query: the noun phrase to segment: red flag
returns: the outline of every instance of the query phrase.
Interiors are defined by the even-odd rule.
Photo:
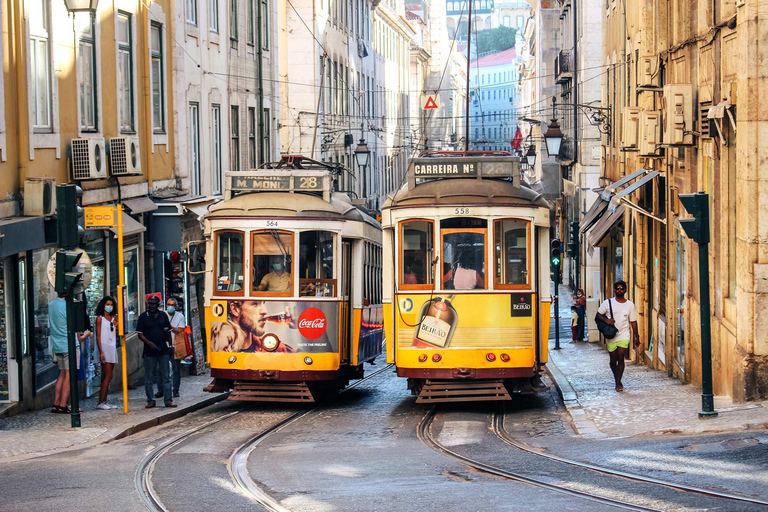
[[[516,150],[520,150],[521,142],[522,144],[523,138],[521,132],[520,127],[518,126],[515,134],[511,142],[511,147]]]

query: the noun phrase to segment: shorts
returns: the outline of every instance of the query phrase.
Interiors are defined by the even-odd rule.
[[[63,353],[54,353],[54,362],[57,363],[59,370],[69,370],[69,352]],[[76,347],[76,353],[77,369],[80,370],[80,347],[78,344]]]
[[[609,352],[613,352],[620,347],[625,349],[629,347],[630,340],[608,340],[606,344]]]

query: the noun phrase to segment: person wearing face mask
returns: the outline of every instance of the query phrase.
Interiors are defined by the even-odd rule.
[[[185,318],[182,312],[177,310],[178,304],[176,298],[169,297],[166,303],[166,312],[169,318],[173,335],[174,343],[174,352],[171,357],[172,369],[172,377],[173,397],[179,397],[180,383],[181,360],[183,357],[179,358],[179,351],[175,349],[179,335],[184,333],[186,326]],[[180,339],[180,343],[184,343],[184,339]]]
[[[172,390],[169,372],[170,368],[169,358],[170,354],[169,341],[171,330],[170,320],[167,314],[159,310],[160,300],[155,296],[151,296],[147,301],[147,310],[138,317],[137,329],[139,338],[144,344],[144,350],[145,388],[147,400],[146,408],[155,407],[154,384],[154,372],[159,368],[163,390],[164,403],[166,407],[177,407],[172,400]]]
[[[107,403],[107,399],[109,386],[113,376],[114,367],[117,362],[117,349],[116,345],[117,323],[115,308],[116,301],[111,296],[105,296],[99,303],[96,309],[96,342],[98,347],[101,366],[101,378],[99,396],[99,402],[96,409],[107,410],[118,408]]]
[[[259,285],[255,287],[255,291],[286,292],[290,291],[290,287],[291,281],[290,274],[286,271],[284,263],[284,257],[279,255],[270,256],[270,265],[271,271],[263,277]]]

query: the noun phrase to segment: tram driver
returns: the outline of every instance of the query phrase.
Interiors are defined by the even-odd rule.
[[[257,291],[282,292],[286,292],[290,291],[290,286],[291,282],[290,273],[286,271],[284,257],[280,255],[275,255],[270,257],[270,269],[272,270],[263,277],[259,285],[253,289]]]

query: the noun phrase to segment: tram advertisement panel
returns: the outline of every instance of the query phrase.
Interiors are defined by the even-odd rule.
[[[339,302],[304,302],[249,300],[238,299],[211,301],[211,316],[210,346],[212,352],[252,352],[305,353],[338,352],[338,332]]]
[[[414,348],[427,349],[462,348],[483,349],[506,348],[532,348],[534,341],[534,319],[535,295],[530,293],[494,294],[460,294],[435,292],[434,294],[405,294],[397,296],[397,344],[400,349]]]

